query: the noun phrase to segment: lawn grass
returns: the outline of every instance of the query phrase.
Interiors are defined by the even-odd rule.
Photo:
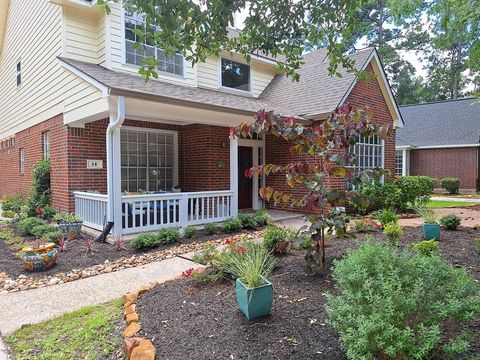
[[[120,345],[121,336],[119,332],[119,324],[121,323],[122,305],[120,300],[105,304],[83,308],[77,311],[69,313],[55,319],[32,325],[25,326],[5,339],[12,349],[15,359],[61,360],[80,359],[90,360],[97,359],[109,359],[116,351]]]
[[[470,206],[475,205],[475,203],[471,202],[457,201],[437,200],[430,200],[428,204],[427,205],[428,208],[442,208],[451,207]]]

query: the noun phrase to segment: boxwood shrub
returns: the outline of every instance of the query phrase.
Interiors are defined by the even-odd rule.
[[[42,225],[37,225],[33,227],[31,233],[37,238],[42,238],[42,236],[48,233],[56,232],[58,230],[55,227],[47,224],[40,224]]]
[[[442,178],[440,181],[442,189],[443,188],[451,194],[458,194],[459,192],[460,184],[461,180],[457,178]]]
[[[34,235],[32,231],[35,226],[42,225],[46,225],[45,221],[35,217],[28,217],[18,222],[17,227],[22,231],[30,235]]]
[[[226,233],[234,233],[240,231],[242,227],[242,225],[241,221],[237,218],[231,218],[233,219],[228,219],[223,222],[222,225],[222,231]]]
[[[448,230],[456,230],[460,224],[461,223],[461,219],[457,216],[453,214],[443,216],[440,220],[440,222],[443,227]]]
[[[436,255],[424,256],[407,251],[399,252],[396,248],[382,244],[369,239],[355,251],[350,251],[346,258],[335,262],[333,273],[339,295],[327,294],[327,307],[328,321],[338,332],[349,359],[428,359],[437,351],[452,356],[457,352],[465,351],[468,346],[462,334],[462,322],[475,319],[480,313],[480,288],[473,278],[462,268],[458,269]]]

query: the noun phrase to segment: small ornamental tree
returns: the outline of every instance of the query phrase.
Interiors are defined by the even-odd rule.
[[[368,108],[355,110],[348,104],[338,108],[324,121],[306,125],[297,121],[292,117],[285,118],[273,113],[262,110],[257,113],[252,124],[244,123],[229,130],[232,137],[252,137],[257,134],[263,136],[270,135],[284,139],[291,143],[290,151],[292,155],[306,155],[309,159],[296,161],[283,166],[275,164],[265,164],[245,170],[245,176],[283,174],[290,191],[279,191],[271,187],[262,187],[259,191],[260,197],[266,201],[293,207],[298,207],[315,212],[309,219],[310,225],[302,230],[312,233],[313,245],[307,249],[305,270],[311,274],[318,274],[323,270],[325,263],[325,236],[335,231],[337,236],[346,236],[346,217],[341,212],[333,211],[335,207],[362,203],[366,201],[361,195],[353,191],[333,189],[328,186],[328,176],[340,177],[353,186],[359,186],[363,182],[379,178],[383,173],[383,169],[369,169],[355,172],[350,166],[355,163],[355,156],[349,153],[348,148],[356,143],[360,135],[371,136],[377,134],[384,139],[388,136],[390,127],[376,124],[371,120],[371,112]],[[303,190],[301,195],[297,196],[295,190]]]

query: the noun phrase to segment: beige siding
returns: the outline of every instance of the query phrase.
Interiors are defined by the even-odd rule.
[[[65,36],[63,22],[62,7],[43,0],[39,1],[11,0],[2,52],[0,58],[0,139],[11,136],[20,131],[65,111],[69,111],[94,100],[102,96],[98,90],[82,81],[75,75],[60,65],[56,56],[66,55],[62,53]],[[17,88],[15,67],[18,59],[22,60],[22,84]]]
[[[276,74],[276,66],[273,64],[266,64],[258,60],[252,59],[250,64],[251,68],[252,86],[252,95],[256,97],[260,95]],[[219,70],[219,59],[214,57],[209,57],[205,63],[198,64],[197,69],[197,74],[198,86],[201,87],[213,89],[217,89],[220,87]],[[225,52],[222,57],[230,58],[237,61],[244,62],[244,60],[239,55],[235,55]]]
[[[104,14],[101,14],[91,9],[74,8],[65,6],[63,9],[64,19],[64,31],[65,41],[64,52],[66,57],[77,60],[94,63],[100,63],[104,57],[105,45],[105,32],[100,30],[104,29]]]
[[[124,29],[121,4],[116,3],[112,5],[112,13],[108,16],[107,23],[110,29],[110,41],[111,45],[110,48],[111,68],[115,70],[119,70],[134,73],[138,73],[138,67],[130,65],[124,63],[124,58],[123,53],[124,49],[123,42],[124,37],[123,33]],[[196,84],[196,69],[191,66],[192,65],[185,61],[184,72],[184,77],[181,77],[164,73],[159,73],[159,81],[195,86]]]

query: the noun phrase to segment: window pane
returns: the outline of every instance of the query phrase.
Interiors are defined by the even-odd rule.
[[[240,63],[230,60],[226,59],[222,59],[221,69],[222,75],[222,86],[240,90],[250,91],[250,66],[245,64]]]

